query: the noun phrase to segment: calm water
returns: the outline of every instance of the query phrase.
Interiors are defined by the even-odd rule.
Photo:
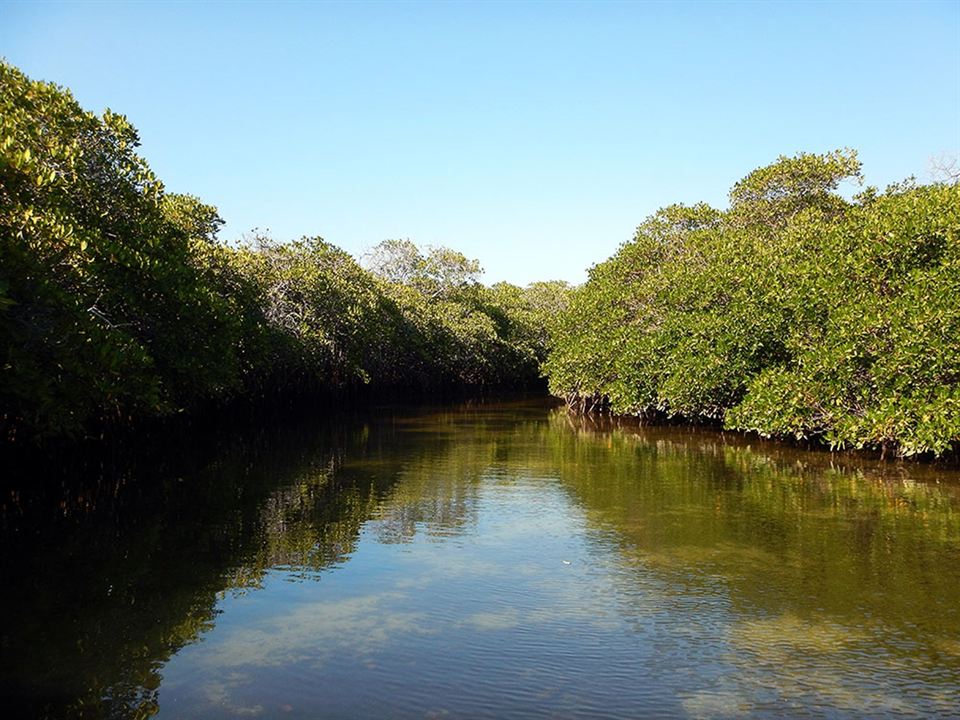
[[[534,401],[400,412],[221,439],[200,453],[185,442],[150,459],[47,475],[48,492],[29,491],[41,478],[16,470],[2,500],[3,617],[0,698],[6,717],[313,718],[588,718],[785,716],[960,717],[960,478],[951,471],[841,459],[695,430],[600,427]]]

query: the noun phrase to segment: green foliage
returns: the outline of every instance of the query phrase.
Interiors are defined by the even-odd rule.
[[[902,455],[946,453],[960,438],[960,217],[960,188],[955,184],[918,187],[908,182],[881,194],[871,188],[850,202],[833,193],[842,179],[860,176],[856,155],[848,150],[820,156],[799,155],[754,172],[734,187],[729,211],[721,212],[702,206],[665,208],[639,227],[635,238],[593,271],[559,322],[554,351],[544,366],[552,391],[574,404],[598,397],[616,413],[677,416],[693,420],[721,421],[728,427],[772,436],[820,439],[834,447],[875,448]]]
[[[83,111],[68,92],[49,84],[33,82],[11,66],[0,63],[0,278],[4,286],[3,316],[0,325],[2,424],[10,433],[22,425],[56,433],[75,430],[90,419],[116,418],[130,412],[164,412],[192,398],[221,395],[231,385],[231,322],[225,304],[204,284],[193,239],[183,225],[168,220],[162,186],[135,152],[138,136],[126,119],[107,110],[101,118]]]
[[[500,334],[519,348],[530,353],[538,365],[544,361],[547,356],[556,319],[567,308],[573,288],[565,281],[539,281],[522,288],[505,282],[497,283],[486,291],[484,299],[486,312],[492,316],[498,324]]]
[[[138,133],[123,116],[107,111],[100,117],[83,110],[64,88],[31,80],[10,65],[0,63],[0,431],[8,440],[23,436],[81,434],[95,426],[166,414],[244,394],[269,395],[279,390],[339,392],[366,385],[435,391],[457,386],[525,386],[538,381],[537,359],[543,355],[544,338],[529,327],[537,318],[525,304],[502,304],[500,296],[479,284],[480,264],[446,247],[422,252],[410,241],[388,241],[377,248],[373,273],[363,269],[348,254],[317,237],[283,245],[262,237],[242,248],[227,247],[216,240],[221,221],[216,210],[192,196],[167,194],[137,152]]]
[[[430,247],[425,254],[410,240],[385,240],[372,249],[365,257],[367,267],[375,275],[390,283],[405,285],[415,289],[427,298],[453,299],[477,287],[482,270],[478,261],[469,259],[461,253],[446,247]]]
[[[793,217],[804,209],[817,208],[825,212],[842,212],[846,204],[835,193],[840,183],[846,180],[862,181],[861,166],[854,150],[839,150],[822,155],[803,153],[791,158],[782,156],[773,164],[756,170],[734,185],[729,196],[731,205],[728,219],[729,223],[780,229]]]
[[[960,185],[901,183],[881,192],[869,187],[849,201],[836,192],[843,181],[861,181],[860,163],[852,150],[780,158],[734,185],[726,212],[703,205],[666,207],[641,224],[633,240],[591,271],[588,283],[574,290],[564,283],[482,286],[479,263],[443,246],[422,250],[408,240],[385,240],[365,257],[366,270],[341,250],[317,237],[283,245],[261,237],[238,249],[218,242],[218,211],[189,195],[168,194],[137,152],[138,133],[121,114],[85,112],[67,91],[0,63],[0,431],[8,440],[22,436],[81,434],[95,426],[172,413],[244,394],[269,395],[277,391],[344,392],[358,387],[434,389],[531,386],[543,367],[553,392],[580,406],[646,416],[678,416],[776,436],[819,439],[835,447],[876,448],[902,455],[949,452],[960,438]]]
[[[379,279],[385,296],[390,299],[401,321],[396,324],[393,354],[408,367],[414,369],[424,384],[432,376],[440,379],[428,384],[514,387],[535,384],[539,375],[539,363],[546,354],[548,308],[551,297],[562,298],[566,283],[535,283],[525,290],[502,282],[489,289],[479,283],[480,264],[446,247],[431,248],[424,254],[412,242],[388,240],[376,247],[366,258],[368,266]]]
[[[352,378],[365,379],[369,347],[374,344],[373,331],[377,314],[379,298],[374,280],[348,254],[319,238],[307,238],[288,244],[279,244],[260,236],[254,245],[238,253],[245,275],[258,291],[258,308],[269,331],[277,338],[276,345],[285,346],[290,357],[275,357],[272,362],[298,364],[300,373],[336,387],[349,384]]]

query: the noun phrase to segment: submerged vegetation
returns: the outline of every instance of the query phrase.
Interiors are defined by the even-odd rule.
[[[861,166],[854,152],[847,150],[822,155],[802,154],[754,171],[734,186],[726,212],[704,205],[666,207],[647,219],[613,257],[591,269],[589,281],[575,291],[568,311],[559,320],[551,353],[544,366],[552,391],[577,407],[645,417],[671,417],[715,423],[768,436],[818,440],[840,448],[871,448],[902,456],[947,453],[960,441],[960,187],[956,183],[920,186],[911,181],[880,191],[869,187],[849,200],[836,191],[843,180],[861,181]]]
[[[479,263],[445,247],[422,250],[408,240],[386,240],[360,261],[318,237],[283,244],[258,235],[236,247],[218,241],[218,211],[191,196],[168,193],[137,152],[138,133],[121,114],[87,112],[61,87],[31,80],[9,64],[0,64],[0,434],[8,442],[48,436],[69,436],[245,397],[350,394],[362,389],[436,391],[536,386],[545,374],[552,392],[582,410],[710,422],[767,436],[822,440],[834,447],[876,448],[900,455],[943,454],[957,447],[960,429],[960,185],[903,183],[881,192],[869,187],[850,199],[837,192],[843,180],[861,181],[861,166],[852,150],[784,158],[747,176],[732,188],[728,210],[674,204],[651,216],[612,258],[592,268],[588,282],[573,291],[563,282],[483,286]]]

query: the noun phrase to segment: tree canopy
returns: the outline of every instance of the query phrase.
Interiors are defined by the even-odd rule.
[[[580,409],[721,423],[728,428],[907,455],[942,454],[957,448],[960,432],[960,192],[955,174],[926,187],[910,182],[841,194],[842,183],[862,184],[861,164],[853,150],[782,157],[733,184],[727,210],[699,204],[667,206],[649,217],[612,257],[592,268],[587,283],[575,289],[562,282],[484,286],[479,262],[447,247],[420,248],[410,240],[387,239],[358,260],[317,236],[282,244],[262,234],[237,247],[220,242],[218,210],[192,195],[168,193],[138,152],[139,134],[125,117],[109,110],[98,116],[83,109],[65,88],[31,80],[13,66],[0,62],[0,432],[7,440],[81,434],[142,418],[161,417],[243,396],[266,397],[281,393],[353,393],[365,388],[433,391],[537,386],[544,372],[552,392]]]
[[[544,366],[552,391],[575,405],[649,417],[679,417],[772,436],[819,440],[835,447],[875,448],[904,455],[947,453],[960,439],[960,195],[956,182],[921,186],[907,182],[881,193],[871,187],[849,200],[837,193],[840,182],[862,178],[855,152],[840,150],[822,155],[802,154],[754,171],[734,186],[728,211],[701,206],[671,206],[655,213],[613,257],[595,267],[557,323],[553,349]]]
[[[108,111],[99,116],[83,110],[68,91],[48,83],[32,81],[9,64],[0,64],[0,431],[7,439],[83,433],[138,418],[162,416],[244,395],[266,396],[282,392],[348,393],[366,387],[438,392],[453,388],[530,387],[540,383],[537,359],[543,356],[546,337],[536,329],[542,292],[517,288],[506,305],[501,294],[480,284],[480,263],[444,246],[422,251],[409,241],[386,241],[369,257],[369,272],[344,251],[318,237],[282,244],[260,234],[239,248],[219,242],[217,235],[222,222],[216,209],[193,196],[168,193],[137,152],[138,134],[124,116]]]

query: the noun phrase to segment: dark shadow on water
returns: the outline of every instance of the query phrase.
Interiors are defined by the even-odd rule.
[[[297,407],[296,412],[224,418],[221,423],[153,429],[148,441],[77,445],[5,456],[0,513],[3,630],[0,636],[0,697],[5,717],[147,717],[156,711],[161,666],[175,651],[196,640],[215,623],[218,594],[257,587],[268,570],[281,565],[318,573],[349,558],[362,524],[395,481],[406,451],[397,445],[395,428],[420,422],[435,429],[500,410],[506,404],[535,415],[554,402],[542,399],[524,400],[473,399],[448,406],[380,407]],[[379,462],[378,473],[345,474],[340,468],[348,455],[355,464],[370,456]],[[452,440],[441,431],[428,438],[416,438],[417,453],[429,453]]]

